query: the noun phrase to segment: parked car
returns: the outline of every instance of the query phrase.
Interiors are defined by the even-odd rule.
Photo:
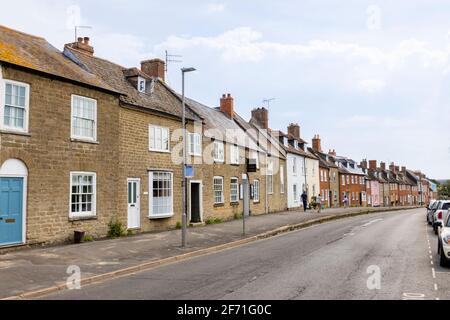
[[[445,200],[443,201],[439,201],[439,204],[436,210],[434,211],[433,216],[434,216],[433,223],[433,228],[436,235],[438,234],[438,230],[439,226],[444,224],[443,221],[445,221],[447,217],[448,213],[448,211],[450,208],[450,202],[449,200]]]
[[[434,213],[436,211],[440,201],[435,201],[434,203],[430,204],[427,208],[427,221],[429,225],[433,225]]]
[[[450,256],[450,215],[447,215],[444,224],[440,223],[438,223],[439,232],[438,241],[438,254],[440,257],[440,266],[443,267],[448,267],[450,263],[449,264]]]

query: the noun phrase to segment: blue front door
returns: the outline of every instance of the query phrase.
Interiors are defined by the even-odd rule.
[[[23,242],[23,178],[0,178],[0,246],[6,245],[19,244]]]

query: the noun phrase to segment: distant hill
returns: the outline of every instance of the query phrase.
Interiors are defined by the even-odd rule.
[[[443,184],[449,181],[450,179],[441,179],[437,180],[440,184]]]

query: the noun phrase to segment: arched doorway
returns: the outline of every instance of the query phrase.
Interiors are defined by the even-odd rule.
[[[27,200],[26,198],[28,170],[25,164],[21,161],[17,159],[7,159],[0,167],[0,246],[5,246],[25,244],[26,240],[26,216]]]

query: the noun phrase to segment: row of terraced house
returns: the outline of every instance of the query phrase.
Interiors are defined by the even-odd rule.
[[[90,38],[80,38],[59,51],[44,39],[0,26],[0,247],[57,243],[68,241],[76,230],[82,230],[96,238],[106,237],[110,222],[121,222],[127,229],[137,233],[175,229],[180,222],[182,213],[183,153],[182,97],[165,82],[165,63],[158,59],[143,61],[139,68],[128,68],[95,56]],[[191,224],[204,223],[210,219],[232,219],[243,214],[243,179],[249,180],[251,187],[250,214],[259,215],[301,208],[301,194],[306,192],[311,203],[320,193],[327,207],[339,207],[347,197],[350,206],[391,206],[416,205],[428,202],[430,197],[428,180],[422,173],[380,163],[373,161],[357,163],[332,151],[323,153],[320,136],[314,136],[311,149],[301,135],[300,125],[291,124],[285,133],[269,128],[269,112],[264,108],[253,109],[250,121],[246,121],[235,112],[235,100],[229,93],[218,98],[218,107],[211,107],[191,99],[186,100],[186,115],[188,160],[191,170],[186,187],[188,220]]]

